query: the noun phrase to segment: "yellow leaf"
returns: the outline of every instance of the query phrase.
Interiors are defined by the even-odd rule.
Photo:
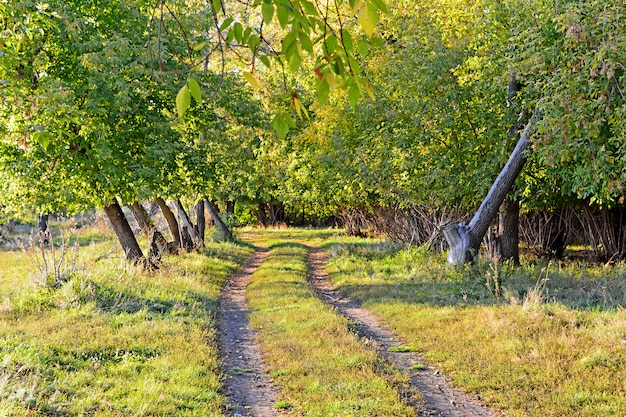
[[[296,105],[299,105],[301,109],[303,114],[305,115],[307,119],[310,119],[309,114],[306,108],[299,99]]]
[[[366,82],[364,84],[366,91],[371,99],[373,100],[371,101],[376,101],[376,99],[374,95],[370,84]]]
[[[248,71],[244,71],[243,74],[244,77],[251,86],[257,89],[260,89],[260,84],[256,78],[249,72]]]
[[[328,83],[330,90],[330,91],[334,91],[337,87],[337,80],[335,76],[332,72],[330,72],[325,74],[326,79]]]
[[[299,118],[302,119],[301,106],[299,99],[295,97],[293,97],[293,104],[297,112]]]
[[[191,93],[186,83],[179,91],[176,97],[176,106],[179,118],[182,118],[187,109],[190,107],[191,101]]]
[[[358,22],[361,27],[366,35],[371,38],[373,35],[375,23],[371,21],[370,14],[366,3],[360,10],[358,16]]]

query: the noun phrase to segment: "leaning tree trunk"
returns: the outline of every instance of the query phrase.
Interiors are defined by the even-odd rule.
[[[172,239],[175,242],[180,246],[180,232],[178,224],[176,217],[169,207],[164,199],[160,197],[156,197],[155,200],[168,224],[168,225]]]
[[[445,237],[450,247],[450,251],[447,258],[450,264],[459,265],[472,261],[477,254],[481,241],[493,219],[523,168],[525,162],[524,151],[530,146],[530,139],[534,131],[536,118],[534,114],[527,124],[516,146],[504,167],[494,182],[488,194],[469,223],[461,223],[447,226],[443,231]]]
[[[215,224],[222,233],[226,241],[233,242],[235,239],[228,227],[222,220],[219,215],[217,208],[213,202],[207,198],[206,203],[208,211]]]
[[[137,202],[134,202],[131,207],[134,216],[142,232],[150,239],[156,229],[149,215],[141,203]]]
[[[103,208],[117,237],[124,251],[126,259],[135,264],[144,262],[144,256],[141,249],[123,212],[117,200],[115,200]]]

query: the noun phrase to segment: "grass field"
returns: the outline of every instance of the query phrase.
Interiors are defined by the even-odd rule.
[[[244,245],[209,243],[200,253],[168,258],[159,272],[150,274],[128,267],[121,261],[119,251],[96,263],[94,259],[108,250],[113,241],[107,232],[96,232],[97,243],[80,248],[76,256],[53,273],[43,276],[36,249],[1,254],[12,262],[0,262],[3,276],[0,291],[3,296],[3,310],[0,316],[0,416],[45,415],[128,416],[199,416],[220,415],[225,400],[222,395],[215,335],[215,318],[219,294],[224,280],[253,249]]]
[[[306,245],[321,245],[329,254],[328,270],[336,287],[378,314],[390,327],[407,341],[407,349],[423,352],[426,360],[444,370],[458,386],[475,393],[508,416],[626,416],[626,266],[524,259],[521,269],[485,262],[460,270],[448,267],[443,256],[421,248],[409,248],[382,240],[342,237],[339,230],[277,230],[245,229],[238,232],[245,244],[208,243],[202,252],[166,258],[164,268],[153,274],[126,266],[114,240],[105,228],[84,229],[77,233],[78,243],[66,236],[66,250],[47,251],[44,265],[41,250],[34,245],[0,253],[0,415],[147,416],[221,416],[224,405],[215,330],[215,318],[219,294],[226,277],[254,250],[250,244],[271,248],[269,258],[253,276],[247,294],[253,326],[259,331],[270,372],[281,392],[277,407],[298,416],[413,416],[393,387],[405,384],[405,376],[388,367],[350,329],[352,324],[321,302],[306,285]]]
[[[512,416],[595,416],[626,415],[626,315],[625,306],[626,269],[623,264],[610,267],[573,262],[550,263],[537,260],[525,260],[523,267],[517,269],[485,262],[460,271],[448,267],[443,256],[418,248],[407,249],[382,241],[340,239],[324,243],[332,258],[329,268],[333,282],[343,292],[374,311],[417,350],[423,352],[427,361],[440,367],[452,378],[455,384],[480,395],[486,402]]]

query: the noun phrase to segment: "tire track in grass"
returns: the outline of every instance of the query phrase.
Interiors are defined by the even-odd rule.
[[[392,385],[405,383],[404,378],[391,370],[386,362],[349,329],[349,320],[321,300],[307,283],[307,255],[309,251],[305,245],[289,240],[280,240],[271,245],[272,252],[257,272],[253,274],[251,283],[246,290],[251,326],[257,330],[263,342],[263,352],[268,369],[280,391],[280,396],[276,406],[295,416],[407,417],[416,415],[413,409],[406,404]]]
[[[418,413],[423,416],[460,417],[489,417],[498,415],[483,406],[477,399],[471,398],[466,394],[451,386],[450,382],[438,371],[422,363],[419,353],[405,351],[406,342],[395,336],[388,327],[381,323],[377,316],[357,303],[341,295],[331,284],[325,269],[326,261],[326,255],[320,247],[309,247],[307,262],[309,266],[309,283],[321,299],[334,307],[345,316],[359,325],[356,331],[360,336],[375,341],[379,354],[388,360],[398,368],[409,373],[411,386],[422,394],[424,400]]]
[[[267,374],[263,372],[263,363],[259,345],[255,341],[256,333],[249,326],[247,317],[249,312],[246,306],[245,297],[245,290],[250,280],[251,275],[257,270],[269,254],[269,250],[264,248],[258,248],[229,279],[221,294],[218,323],[220,350],[222,354],[222,369],[225,376],[224,389],[229,405],[226,414],[230,416],[240,416],[271,417],[279,415],[273,406],[278,394]]]

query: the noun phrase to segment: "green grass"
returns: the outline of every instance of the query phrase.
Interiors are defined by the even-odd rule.
[[[399,397],[394,385],[405,383],[404,377],[395,373],[377,357],[374,351],[365,347],[356,335],[350,332],[348,320],[338,314],[318,299],[306,283],[306,260],[307,248],[298,243],[275,240],[286,235],[282,232],[270,233],[271,252],[267,260],[253,276],[247,291],[248,304],[252,311],[250,317],[251,325],[260,332],[265,359],[271,376],[280,389],[280,396],[277,406],[288,408],[299,415],[314,416],[410,416],[415,414]],[[289,237],[299,239],[317,235],[309,232],[289,232]]]
[[[165,264],[160,271],[150,274],[125,266],[119,252],[94,264],[93,259],[108,250],[111,236],[95,237],[93,243],[79,249],[79,259],[63,267],[60,281],[41,280],[26,252],[1,253],[19,264],[26,264],[32,267],[13,270],[13,282],[29,282],[17,291],[2,290],[5,300],[0,317],[0,416],[40,415],[139,416],[220,416],[225,400],[222,396],[214,320],[221,288],[226,278],[253,249],[244,245],[209,243],[204,252],[164,258]]]
[[[521,268],[483,263],[459,271],[448,266],[443,255],[433,254],[422,248],[407,249],[387,242],[375,240],[337,239],[324,243],[331,256],[329,271],[334,284],[343,292],[373,310],[416,350],[424,353],[425,360],[442,368],[453,380],[455,384],[478,394],[490,405],[504,410],[506,415],[523,416],[599,416],[626,415],[626,349],[621,341],[626,337],[626,313],[625,306],[626,265],[609,268],[581,263],[551,263],[527,258]]]

